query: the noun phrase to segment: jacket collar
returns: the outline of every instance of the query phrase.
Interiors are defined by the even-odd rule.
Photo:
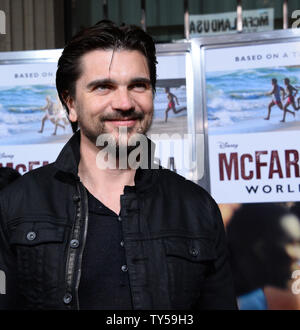
[[[54,165],[60,173],[60,177],[68,178],[74,181],[79,181],[80,179],[78,176],[78,167],[80,159],[80,130],[77,130],[63,148],[55,161]],[[153,184],[158,174],[158,170],[153,169],[158,167],[158,165],[154,163],[155,144],[147,137],[148,143],[148,169],[138,168],[135,175],[135,189],[138,191],[143,192],[149,189]]]
[[[73,176],[78,179],[78,167],[80,159],[80,130],[76,131],[73,135],[63,148],[59,154],[54,164],[55,167],[60,171]]]

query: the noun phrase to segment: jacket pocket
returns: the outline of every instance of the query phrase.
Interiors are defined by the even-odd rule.
[[[216,259],[216,253],[213,241],[209,239],[205,238],[199,238],[195,239],[187,238],[179,238],[167,238],[165,241],[166,255],[176,257],[180,259],[184,259],[190,262],[199,262],[212,261]]]
[[[199,297],[201,293],[201,286],[203,282],[214,270],[214,263],[217,257],[215,248],[214,241],[208,238],[193,238],[171,237],[164,240],[164,241],[168,272],[169,287],[171,300],[173,307],[177,309],[182,309],[191,308],[191,306]]]
[[[35,222],[25,221],[11,227],[10,243],[12,245],[32,246],[37,245],[43,243],[55,243],[63,241],[64,237],[65,228],[62,226],[54,224],[50,222]]]
[[[9,242],[16,256],[17,264],[17,270],[18,290],[24,302],[25,308],[34,309],[44,308],[45,305],[50,305],[57,299],[60,282],[64,275],[64,259],[66,227],[64,224],[56,224],[54,219],[45,219],[39,220],[26,218],[15,221],[9,225],[9,231],[10,233]]]

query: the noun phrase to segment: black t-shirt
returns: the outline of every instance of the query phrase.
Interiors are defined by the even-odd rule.
[[[108,208],[92,195],[88,192],[89,217],[88,228],[85,247],[83,254],[79,292],[79,301],[80,309],[91,309],[128,310],[132,309],[132,304],[128,273],[127,269],[123,238],[122,235],[122,225],[118,215]]]

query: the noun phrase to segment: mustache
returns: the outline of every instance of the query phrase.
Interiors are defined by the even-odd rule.
[[[105,115],[104,114],[101,118],[101,121],[110,121],[115,120],[115,121],[127,119],[125,120],[140,120],[144,119],[145,114],[142,112],[137,111],[133,109],[132,110],[124,111],[116,111],[112,113]]]

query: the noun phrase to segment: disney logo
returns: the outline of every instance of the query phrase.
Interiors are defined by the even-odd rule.
[[[227,142],[218,142],[219,146],[219,148],[223,149],[228,148],[232,148],[236,149],[238,146],[238,144],[230,144]]]
[[[2,152],[1,154],[0,152],[0,158],[8,158],[12,159],[14,156],[15,155],[11,155],[4,153],[6,152]]]

